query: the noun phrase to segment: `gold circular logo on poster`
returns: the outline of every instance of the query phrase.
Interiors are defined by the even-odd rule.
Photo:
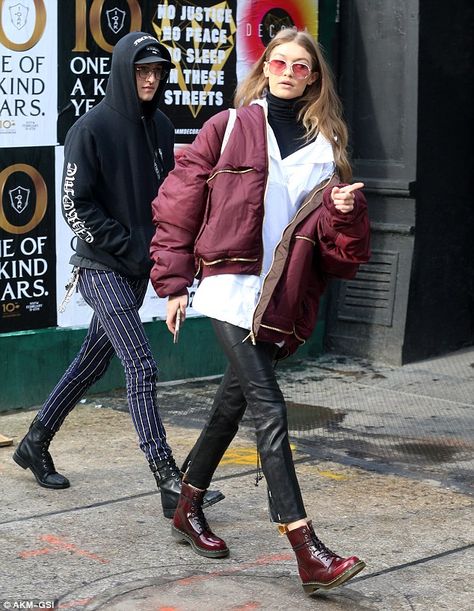
[[[15,43],[7,37],[3,28],[2,21],[0,17],[0,43],[6,47],[13,51],[27,51],[36,45],[41,38],[44,32],[46,24],[46,11],[44,3],[44,0],[33,0],[36,12],[35,26],[31,37],[25,43]],[[0,0],[0,11],[3,7],[3,0]]]
[[[15,164],[3,170],[0,174],[0,228],[9,233],[17,235],[27,233],[35,228],[41,222],[45,215],[47,208],[47,187],[43,178],[36,168],[26,164]],[[5,215],[3,201],[3,194],[7,179],[15,172],[22,172],[28,175],[32,179],[36,194],[36,205],[34,214],[31,220],[24,225],[18,226],[11,224],[7,219]]]

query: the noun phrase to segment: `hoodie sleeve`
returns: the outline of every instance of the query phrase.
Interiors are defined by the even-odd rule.
[[[86,127],[80,127],[76,124],[68,134],[65,143],[61,206],[64,218],[76,236],[83,241],[111,254],[120,256],[125,252],[129,239],[129,231],[115,219],[110,217],[99,203],[94,192],[97,187],[101,171],[100,162],[93,137]]]
[[[207,197],[207,179],[218,159],[224,130],[227,119],[227,112],[220,113],[204,124],[193,143],[185,148],[184,152],[177,157],[175,167],[165,180],[152,204],[155,233],[151,242],[150,253],[153,263],[151,274],[151,281],[155,290],[160,297],[185,294],[188,287],[192,285],[195,273],[194,250],[194,243],[202,223]]]
[[[370,230],[366,199],[360,189],[354,192],[355,199],[353,212],[345,214],[336,209],[331,198],[332,187],[328,187],[325,191],[317,228],[321,254],[322,265],[324,272],[330,275],[342,278],[354,278],[360,264],[368,261],[370,257]],[[339,183],[339,188],[345,185]]]

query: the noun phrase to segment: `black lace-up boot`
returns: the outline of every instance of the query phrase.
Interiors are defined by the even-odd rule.
[[[326,547],[317,537],[311,524],[290,530],[283,526],[279,527],[280,531],[286,534],[296,556],[303,588],[306,593],[310,594],[319,589],[328,590],[344,583],[353,577],[365,567],[365,563],[355,556],[344,558],[339,556]]]
[[[33,421],[27,434],[19,444],[13,456],[13,460],[24,469],[30,468],[39,485],[46,488],[61,489],[67,488],[71,485],[68,479],[56,471],[52,457],[49,451],[49,444],[56,433],[43,425],[36,417]]]
[[[172,518],[176,509],[181,491],[181,474],[175,462],[173,457],[169,457],[168,459],[156,462],[150,462],[150,468],[154,475],[156,482],[161,494],[161,498],[163,513],[166,518]],[[206,492],[203,501],[203,508],[208,507],[220,501],[225,498],[222,492],[218,490],[210,490]]]

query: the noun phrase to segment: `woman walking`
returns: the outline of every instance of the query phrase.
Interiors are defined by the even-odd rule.
[[[315,325],[320,297],[331,277],[352,278],[361,263],[369,259],[369,226],[365,199],[360,190],[362,183],[348,184],[352,175],[346,152],[347,131],[329,70],[316,42],[308,33],[286,28],[277,34],[237,90],[235,100],[236,111],[223,111],[209,120],[169,174],[153,204],[156,231],[150,248],[154,266],[150,277],[159,296],[168,297],[167,326],[174,333],[177,311],[184,319],[187,302],[187,290],[195,275],[201,280],[192,305],[199,313],[209,316],[229,364],[214,401],[212,412],[191,454],[171,529],[176,539],[189,542],[196,553],[212,558],[225,557],[229,552],[226,542],[212,533],[202,511],[202,500],[217,466],[236,433],[243,414],[247,408],[255,424],[258,450],[269,491],[272,516],[280,531],[286,534],[296,556],[303,586],[307,593],[340,585],[362,570],[366,564],[354,556],[344,558],[331,551],[317,538],[302,499],[289,444],[286,406],[274,372],[274,361],[293,353],[310,335]]]

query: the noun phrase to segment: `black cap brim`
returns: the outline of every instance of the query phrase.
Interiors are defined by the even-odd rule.
[[[165,68],[171,65],[169,61],[163,58],[156,55],[150,55],[133,62],[137,65],[144,64],[158,63],[162,64],[166,64]]]

